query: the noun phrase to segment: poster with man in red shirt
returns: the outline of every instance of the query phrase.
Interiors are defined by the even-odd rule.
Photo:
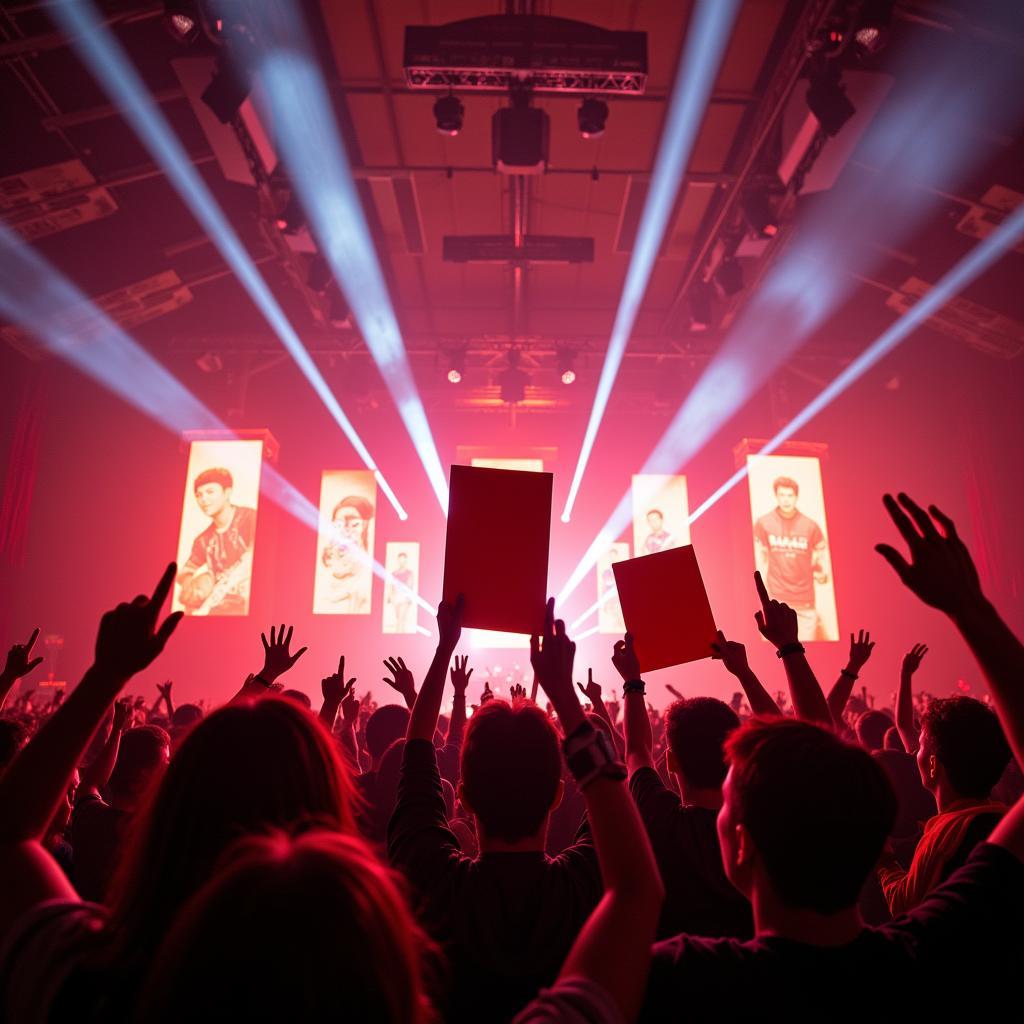
[[[800,641],[838,640],[839,636],[819,460],[813,457],[750,455],[748,462],[756,569],[760,571],[772,599],[784,602],[797,612]]]

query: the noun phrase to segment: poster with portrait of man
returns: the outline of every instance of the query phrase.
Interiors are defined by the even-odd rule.
[[[385,567],[389,575],[385,583],[384,594],[382,632],[388,634],[411,634],[417,632],[417,601],[419,577],[419,564],[420,544],[415,542],[386,542]]]
[[[193,440],[190,445],[179,535],[177,560],[179,571],[173,590],[172,609],[194,617],[234,615],[248,615],[249,609],[263,444],[262,440]]]
[[[633,548],[636,557],[676,547],[688,545],[690,541],[687,484],[685,475],[642,474],[632,476]]]
[[[373,581],[373,560],[377,491],[376,481],[372,472],[365,470],[330,470],[322,472],[313,608],[314,614],[367,615],[371,612]]]
[[[815,456],[747,455],[747,462],[756,568],[760,571],[770,597],[785,603],[797,612],[800,642],[840,640],[820,462]]]
[[[598,633],[603,634],[616,634],[620,636],[625,633],[625,626],[612,565],[629,558],[629,544],[625,542],[614,542],[598,557],[597,564]]]

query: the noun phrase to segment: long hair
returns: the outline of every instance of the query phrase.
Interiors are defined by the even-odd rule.
[[[205,1018],[217,1020],[317,1020],[342,1019],[377,1024],[429,1024],[435,1017],[425,992],[424,968],[433,949],[417,925],[402,894],[401,879],[377,860],[363,840],[333,832],[311,832],[297,838],[279,832],[263,837],[250,836],[229,849],[214,877],[187,903],[155,955],[136,1010],[136,1021],[173,1024],[193,1016],[198,999]]]
[[[269,697],[253,702],[226,706],[209,715],[190,732],[173,758],[151,803],[136,821],[124,858],[112,885],[108,954],[119,968],[145,964],[182,906],[205,882],[225,849],[238,838],[270,829],[300,830],[312,822],[346,835],[356,831],[352,805],[352,782],[326,730],[312,714],[291,701]]]

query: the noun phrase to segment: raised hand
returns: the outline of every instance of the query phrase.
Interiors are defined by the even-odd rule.
[[[454,604],[442,600],[439,605],[437,615],[437,621],[439,633],[439,645],[451,652],[455,650],[461,636],[462,618],[464,603],[463,595],[459,594]]]
[[[172,693],[173,682],[170,679],[161,684],[157,684],[157,688],[160,698],[166,701],[170,702]]]
[[[886,509],[909,548],[910,562],[889,544],[878,544],[875,548],[893,568],[904,584],[924,602],[953,616],[972,608],[984,600],[977,571],[969,552],[957,533],[954,523],[933,504],[926,513],[907,494],[900,492],[898,501],[888,494],[882,498]]]
[[[741,642],[727,640],[723,631],[719,630],[717,634],[717,641],[711,644],[712,654],[713,659],[722,661],[724,666],[729,673],[738,677],[750,671],[745,647]]]
[[[525,700],[527,695],[525,687],[520,684],[513,684],[510,690],[510,696],[513,701],[521,699]]]
[[[531,636],[531,663],[542,687],[552,702],[566,733],[570,732],[585,720],[573,684],[573,667],[576,645],[567,637],[564,621],[554,619],[554,598],[547,603],[543,636]]]
[[[592,669],[588,667],[588,680],[586,686],[578,682],[576,684],[589,701],[595,707],[602,703],[602,690],[600,684],[594,681],[593,676]]]
[[[466,692],[473,669],[467,671],[468,655],[460,657],[456,656],[454,660],[454,667],[451,668],[450,672],[454,695],[456,697],[465,697]]]
[[[916,673],[919,668],[924,656],[928,651],[928,647],[924,644],[915,644],[911,650],[903,657],[901,665],[901,674],[911,676]]]
[[[346,684],[342,694],[341,705],[341,710],[343,721],[347,727],[354,729],[357,725],[361,708],[361,702],[355,693],[354,688],[355,679],[353,678]]]
[[[756,587],[762,610],[755,613],[755,619],[759,630],[764,637],[778,649],[798,642],[798,622],[796,612],[786,604],[770,598],[760,573],[756,571],[754,575]]]
[[[870,638],[870,632],[861,630],[857,636],[851,633],[848,666],[849,671],[857,673],[870,658],[875,644]]]
[[[44,658],[40,657],[29,660],[31,652],[39,634],[38,626],[25,644],[14,644],[8,652],[2,676],[13,684],[14,681],[25,676],[42,662]]]
[[[114,703],[112,729],[116,733],[123,733],[128,726],[128,723],[133,711],[132,701],[127,698],[120,698]]]
[[[261,639],[265,653],[264,666],[257,675],[268,684],[272,683],[281,675],[290,670],[301,656],[308,648],[304,646],[293,654],[289,651],[293,630],[291,626],[286,629],[283,623],[278,631],[272,626],[270,632],[270,638],[269,643],[265,634],[261,633]]]
[[[123,682],[149,665],[161,652],[183,616],[183,612],[173,612],[157,627],[157,620],[172,585],[177,567],[173,562],[166,569],[151,596],[139,595],[130,603],[123,603],[105,614],[101,620],[96,643],[95,668],[105,674]]]
[[[325,701],[339,706],[352,691],[356,680],[354,676],[346,682],[345,677],[345,657],[340,656],[337,673],[328,676],[322,679],[322,693]]]
[[[493,691],[490,689],[489,682],[485,681],[485,685],[480,698],[480,706],[483,706],[487,702],[494,698]]]
[[[409,709],[413,706],[416,696],[414,677],[412,672],[406,666],[403,659],[391,657],[383,662],[387,670],[391,673],[391,677],[383,677],[383,681],[402,696],[404,701]]]
[[[624,681],[638,680],[641,675],[639,661],[634,649],[633,637],[631,633],[626,633],[623,640],[616,642],[613,649],[612,663]]]

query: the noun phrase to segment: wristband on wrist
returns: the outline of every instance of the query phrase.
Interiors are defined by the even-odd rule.
[[[858,678],[858,674],[850,671],[845,668],[843,668],[840,673],[842,675],[855,682]]]
[[[260,683],[269,689],[273,685],[263,677],[258,674],[253,677],[255,682],[256,681]]]
[[[563,741],[563,749],[568,765],[581,791],[597,778],[604,777],[620,781],[624,780],[627,774],[625,765],[619,761],[610,740],[603,730],[596,729],[586,720]]]
[[[631,693],[640,693],[641,695],[645,694],[645,682],[641,679],[635,679],[624,682],[623,686],[623,694],[627,695]]]
[[[805,647],[799,641],[782,645],[777,651],[777,657],[781,659],[791,654],[805,654]]]

